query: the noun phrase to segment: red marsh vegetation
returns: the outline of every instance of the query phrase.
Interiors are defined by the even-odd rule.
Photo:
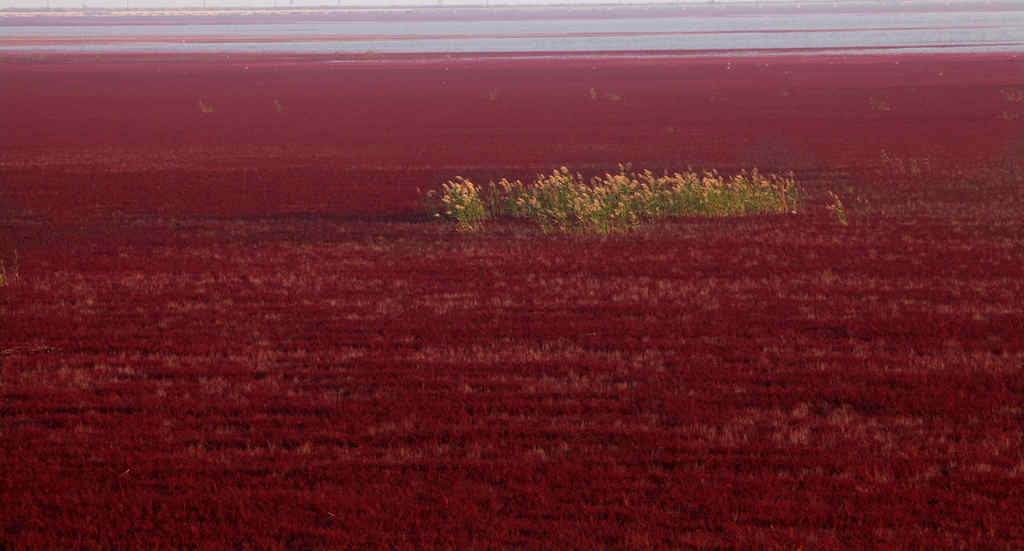
[[[968,56],[734,57],[472,57],[327,58],[216,56],[8,56],[0,59],[0,260],[0,548],[79,548],[605,548],[1016,548],[1024,538],[1024,167],[1024,64],[1009,54]],[[543,232],[531,225],[499,220],[469,234],[423,215],[419,195],[458,174],[482,182],[503,176],[526,178],[562,165],[597,175],[622,162],[641,168],[794,171],[805,201],[796,214],[662,221],[609,237]]]

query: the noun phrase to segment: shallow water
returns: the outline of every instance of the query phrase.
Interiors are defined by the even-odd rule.
[[[827,13],[627,18],[529,19],[494,21],[413,21],[325,21],[296,23],[231,25],[213,24],[161,25],[18,26],[0,27],[0,51],[227,53],[300,53],[321,54],[472,52],[686,51],[696,53],[729,50],[835,50],[850,52],[865,48],[874,53],[891,50],[905,52],[991,52],[1024,51],[1024,11],[849,14]]]

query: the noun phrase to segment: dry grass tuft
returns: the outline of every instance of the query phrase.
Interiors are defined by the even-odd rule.
[[[20,279],[20,265],[17,251],[14,251],[12,260],[9,266],[4,259],[0,258],[0,287],[6,287],[12,284],[16,281]]]

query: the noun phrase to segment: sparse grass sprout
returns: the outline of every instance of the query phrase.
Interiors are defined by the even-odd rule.
[[[836,218],[842,226],[849,226],[849,221],[848,216],[844,205],[839,197],[833,191],[828,191],[829,198],[831,199],[831,203],[826,207]]]
[[[4,259],[0,258],[0,287],[6,287],[12,284],[20,278],[20,266],[17,251],[14,251],[12,260],[9,266]]]

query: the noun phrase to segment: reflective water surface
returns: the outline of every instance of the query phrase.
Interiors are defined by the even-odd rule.
[[[694,15],[667,17],[523,19],[474,21],[470,20],[334,21],[240,25],[206,24],[164,25],[138,24],[71,26],[22,26],[0,27],[0,51],[131,52],[248,52],[353,54],[366,53],[659,51],[685,51],[697,54],[739,50],[809,50],[926,52],[931,51],[1024,51],[1024,11],[981,11],[971,12],[752,14],[724,16]]]

